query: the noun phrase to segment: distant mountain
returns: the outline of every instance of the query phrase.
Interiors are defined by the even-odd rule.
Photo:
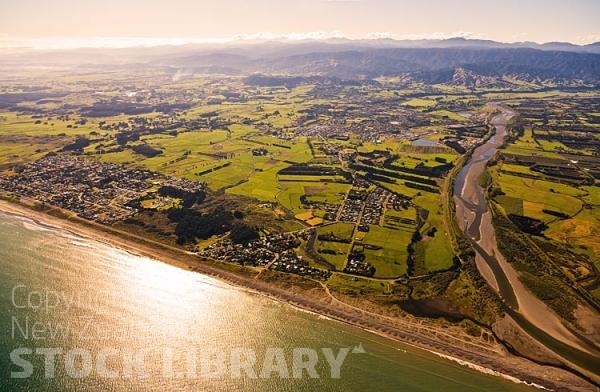
[[[512,85],[510,83],[501,79],[497,77],[481,75],[471,71],[459,67],[455,69],[454,73],[453,73],[451,82],[446,82],[457,86],[461,86],[473,89],[473,88],[488,87],[509,87]]]
[[[600,42],[587,45],[578,45],[566,42],[551,42],[540,44],[533,42],[524,42],[506,43],[489,40],[475,39],[470,39],[459,37],[446,39],[401,40],[387,39],[363,40],[356,40],[338,39],[321,41],[329,44],[346,45],[357,45],[365,47],[382,48],[484,48],[488,49],[499,48],[526,48],[553,51],[561,51],[591,53],[600,53]]]
[[[173,73],[195,72],[249,75],[255,73],[273,75],[333,77],[347,80],[370,79],[380,76],[396,76],[433,83],[452,83],[470,86],[504,84],[507,77],[530,81],[549,81],[568,84],[600,84],[600,42],[583,46],[559,42],[540,44],[528,42],[514,43],[502,43],[493,41],[453,38],[444,40],[412,40],[400,41],[389,39],[367,40],[332,39],[289,42],[271,41],[251,44],[234,43],[223,45],[192,45],[118,49],[84,49],[42,52],[21,50],[11,53],[0,54],[0,67],[14,67],[48,65],[53,66],[79,66],[108,67],[112,66],[159,67],[163,69],[171,69]]]
[[[289,55],[280,55],[281,51],[276,51],[267,56],[258,59],[229,53],[214,53],[210,55],[173,57],[161,60],[159,64],[179,67],[205,69],[212,65],[220,65],[235,70],[240,73],[254,73],[302,76],[318,75],[345,79],[374,78],[380,76],[395,76],[409,74],[413,79],[434,83],[451,82],[458,79],[467,84],[490,84],[494,78],[509,76],[528,81],[539,81],[596,83],[600,82],[600,54],[555,51],[523,48],[509,48],[453,47],[449,48],[357,48],[352,50],[328,52],[313,52]],[[463,73],[460,78],[455,75],[458,70]]]

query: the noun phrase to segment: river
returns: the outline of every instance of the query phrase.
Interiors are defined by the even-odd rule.
[[[464,367],[425,351],[391,341],[368,332],[306,312],[259,295],[250,293],[209,277],[136,255],[19,217],[0,214],[0,322],[3,327],[0,343],[0,385],[8,390],[115,391],[151,390],[162,391],[204,390],[297,391],[355,391],[364,390],[395,391],[524,391],[532,388]],[[230,359],[235,348],[251,350],[256,356],[255,370],[259,376],[268,347],[282,349],[290,378],[274,371],[269,378],[236,377],[228,371],[211,378],[201,372],[199,355],[210,350],[220,350]],[[318,379],[309,378],[305,372],[299,380],[292,377],[292,348],[312,348],[320,355],[316,368]],[[331,378],[330,368],[322,353],[322,348],[331,348],[335,356],[340,348],[353,348],[361,345],[365,353],[349,351],[341,367],[340,378]],[[32,374],[24,378],[11,378],[11,372],[21,372],[23,368],[10,359],[10,353],[19,348],[34,351],[20,356],[31,364]],[[146,378],[135,368],[127,373],[125,353],[136,355],[145,350],[149,352],[143,361]],[[54,376],[49,379],[43,356],[34,350],[45,348],[57,348],[63,351],[54,358]],[[85,369],[85,353],[89,353],[93,368],[88,375],[72,371]],[[100,352],[112,352],[102,367],[117,374],[100,372]],[[198,368],[190,370],[190,353],[194,353]],[[71,351],[80,354],[71,356],[71,367],[66,366]]]
[[[506,108],[499,108],[500,112],[492,118],[491,124],[495,129],[494,135],[485,143],[479,146],[474,150],[470,159],[457,175],[453,190],[456,209],[456,218],[459,226],[471,243],[475,251],[477,268],[489,285],[497,291],[508,308],[508,313],[526,333],[563,359],[566,365],[597,380],[600,372],[597,349],[566,328],[557,315],[527,289],[520,280],[517,272],[506,260],[498,249],[492,217],[484,191],[478,180],[484,171],[488,162],[504,142],[508,125],[516,113]]]

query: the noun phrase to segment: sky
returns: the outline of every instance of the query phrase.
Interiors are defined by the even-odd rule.
[[[124,46],[195,42],[221,42],[238,39],[291,39],[336,37],[363,38],[389,37],[398,39],[463,37],[490,39],[504,42],[527,41],[543,42],[564,41],[582,44],[600,41],[600,0],[506,0],[498,1],[474,0],[211,0],[0,0],[0,47],[28,46],[39,47]]]

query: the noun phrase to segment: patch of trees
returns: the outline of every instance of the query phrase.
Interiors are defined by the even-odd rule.
[[[116,140],[117,144],[122,145],[124,145],[128,143],[126,142],[133,141],[138,141],[140,138],[140,134],[137,132],[121,132],[116,135]]]
[[[396,171],[391,171],[370,166],[352,163],[348,166],[353,169],[359,171],[364,171],[368,174],[372,174],[378,178],[382,177],[382,176],[395,178],[424,184],[433,186],[437,186],[437,182],[435,180],[428,178],[424,178],[412,175],[407,174],[403,174]],[[389,178],[386,182],[385,179],[383,182],[393,183],[396,181],[390,181]]]
[[[209,169],[196,173],[197,176],[200,176],[222,169],[231,165],[231,162],[227,162],[225,163],[217,166],[210,169]]]
[[[544,222],[538,219],[528,217],[520,215],[514,214],[509,214],[509,219],[522,231],[529,234],[536,235],[542,235],[543,233],[548,227]]]
[[[536,164],[530,167],[532,171],[539,172],[546,175],[568,179],[578,180],[588,180],[588,177],[584,175],[577,169],[573,167],[560,166],[556,166],[542,165]]]
[[[458,143],[458,140],[452,139],[447,139],[449,140],[444,140],[444,144],[453,149],[458,153],[460,154],[464,154],[466,151],[466,150],[463,146]]]
[[[569,218],[569,215],[562,212],[548,209],[542,209],[542,212],[549,215],[557,217],[561,219],[565,219]]]
[[[262,147],[261,148],[257,148],[252,150],[253,157],[254,156],[265,156],[268,154],[268,150],[266,148]]]
[[[461,312],[456,310],[452,303],[450,303],[446,298],[439,298],[415,299],[410,299],[399,302],[399,305],[403,310],[418,317],[424,317],[436,319],[443,318],[451,322],[457,323],[466,318]],[[437,292],[441,294],[445,287],[437,282],[430,284],[429,290],[433,292]],[[467,324],[475,326],[472,333],[473,336],[480,336],[481,331],[476,324]],[[451,277],[445,280],[450,280],[455,274],[445,274]]]
[[[433,238],[437,232],[437,228],[435,227],[433,227],[428,230],[427,229],[426,235]]]
[[[392,156],[384,161],[383,166],[384,168],[392,171],[396,171],[403,172],[420,175],[422,176],[439,178],[444,176],[448,171],[452,169],[453,165],[451,162],[432,167],[421,165],[413,168],[409,168],[392,164],[399,156]]]
[[[329,166],[315,165],[299,164],[296,164],[280,170],[277,174],[286,175],[295,175],[324,176],[333,176],[342,174],[341,170],[337,168]]]
[[[208,213],[202,213],[189,208],[171,208],[168,213],[168,218],[172,221],[177,223],[175,230],[178,244],[183,244],[194,241],[198,239],[206,239],[214,235],[221,235],[228,232],[233,228],[232,223],[235,218],[232,212],[219,207]],[[248,234],[242,233],[241,238]]]
[[[167,197],[179,198],[182,200],[182,204],[185,208],[189,208],[196,204],[200,203],[204,200],[206,196],[206,192],[203,190],[199,190],[191,191],[183,189],[169,185],[164,185],[159,188],[158,192],[160,196]]]
[[[366,191],[354,189],[351,189],[348,194],[347,198],[351,200],[366,200],[368,196],[368,194]]]
[[[394,179],[381,175],[370,172],[367,172],[364,178],[371,181],[382,182],[387,183],[394,184],[397,182]]]
[[[352,174],[347,173],[343,174],[345,175],[344,179],[338,179],[320,178],[317,182],[329,183],[352,184],[351,175]],[[310,182],[312,181],[303,180],[303,182]]]
[[[247,244],[252,241],[259,239],[259,233],[257,228],[248,225],[242,222],[237,222],[233,224],[230,232],[229,237],[231,241],[237,244]],[[234,215],[235,218],[235,212]]]
[[[409,182],[404,182],[404,185],[410,188],[421,190],[428,192],[434,193],[438,193],[438,189],[436,188],[420,184]]]
[[[89,146],[90,144],[90,140],[86,138],[82,137],[78,137],[74,142],[63,147],[63,151],[80,151]]]
[[[300,202],[302,205],[306,205],[310,204],[310,200],[309,202],[307,195],[304,194],[299,197]]]
[[[574,320],[573,311],[578,305],[573,293],[569,289],[565,290],[565,286],[557,277],[551,276],[546,276],[542,279],[538,276],[528,273],[524,273],[521,278],[527,287],[539,298],[546,303],[549,304],[552,309],[570,321]]]
[[[321,241],[334,242],[345,243],[349,243],[352,241],[348,238],[341,238],[337,236],[332,232],[324,234],[322,234],[318,235],[317,239]]]
[[[505,191],[504,193],[501,188],[493,186],[492,186],[489,191],[489,195],[493,198],[498,196],[505,195]]]
[[[407,251],[408,255],[407,260],[407,276],[413,276],[415,272],[416,252],[416,244],[422,240],[422,236],[418,228],[412,234],[411,241],[407,247]]]
[[[200,116],[202,118],[207,118],[214,117],[218,117],[219,113],[216,111],[209,111],[211,112],[201,113]]]
[[[187,110],[192,106],[187,103],[180,103],[151,105],[147,105],[139,103],[121,102],[112,102],[99,102],[89,106],[81,108],[80,114],[87,117],[109,117],[123,114],[128,115],[137,115],[145,113],[158,112],[169,113],[178,110]]]
[[[456,128],[453,128],[455,134],[458,139],[462,139],[466,137],[480,138],[484,137],[488,130],[485,126],[476,125],[474,126],[464,126]],[[445,137],[447,138],[456,140],[456,138]]]
[[[162,150],[158,149],[155,148],[149,145],[144,143],[145,144],[141,144],[133,146],[132,149],[135,152],[149,158],[162,154]]]

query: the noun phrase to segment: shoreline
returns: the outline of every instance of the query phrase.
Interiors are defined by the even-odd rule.
[[[252,276],[242,274],[245,270],[237,265],[206,260],[182,249],[124,232],[76,217],[68,217],[60,208],[45,212],[23,203],[0,200],[0,213],[6,214],[30,220],[46,228],[63,231],[81,238],[99,242],[137,256],[145,257],[204,275],[216,279],[242,291],[260,295],[303,311],[357,328],[420,350],[424,350],[439,357],[485,374],[497,376],[509,381],[543,389],[597,390],[595,386],[569,372],[559,368],[540,365],[523,358],[515,356],[505,351],[501,353],[480,353],[473,347],[466,348],[452,345],[435,336],[434,327],[428,326],[429,334],[424,334],[419,326],[419,333],[390,322],[387,316],[376,314],[343,302],[327,292],[329,301],[288,290],[272,283],[256,279]],[[408,320],[396,320],[405,324]],[[236,273],[232,267],[240,268]],[[441,333],[444,328],[438,327]],[[57,216],[49,212],[61,215]]]

